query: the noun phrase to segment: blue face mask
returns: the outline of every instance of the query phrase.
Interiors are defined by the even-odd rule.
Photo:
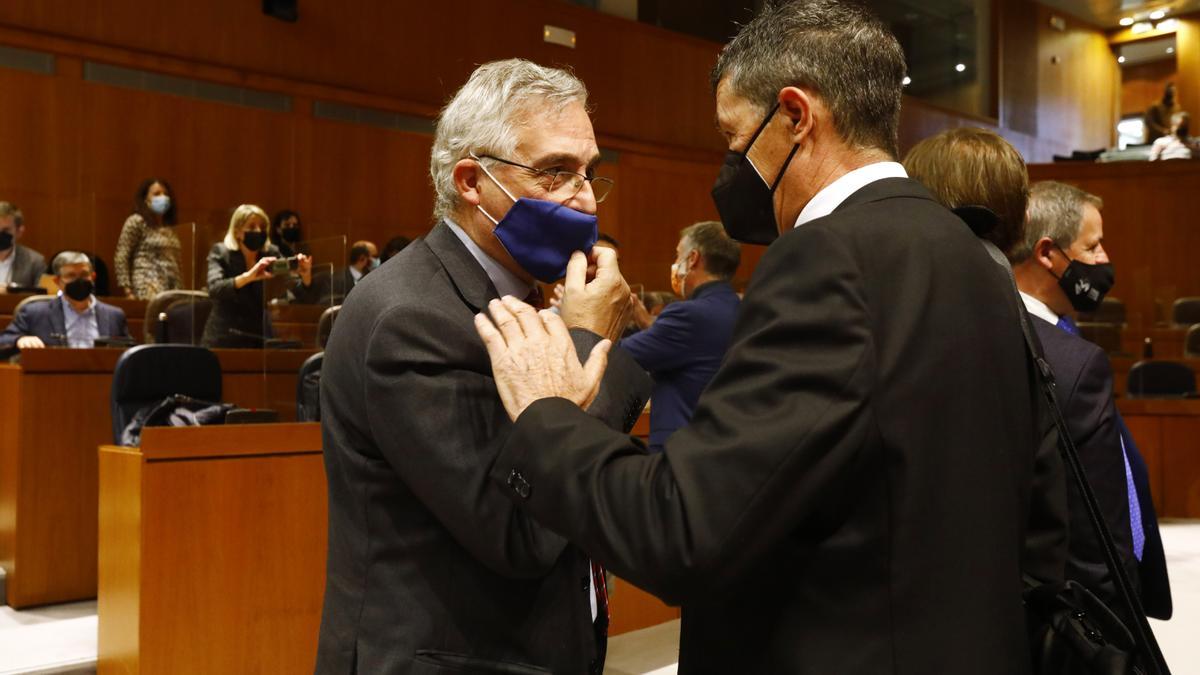
[[[479,210],[495,224],[494,234],[517,263],[536,279],[544,283],[550,283],[564,277],[570,256],[575,251],[590,252],[598,237],[597,216],[584,213],[555,202],[524,197],[517,199],[480,164],[484,171],[515,203],[499,222],[480,206]]]
[[[150,198],[150,209],[160,216],[167,212],[170,206],[170,198],[166,195],[157,195]]]

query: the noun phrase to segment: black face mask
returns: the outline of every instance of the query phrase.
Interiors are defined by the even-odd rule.
[[[4,231],[0,233],[0,252],[9,250],[14,244],[14,236],[12,232]]]
[[[75,301],[80,302],[90,297],[95,289],[92,280],[85,278],[77,278],[67,283],[62,289],[65,295]]]
[[[1115,275],[1113,267],[1110,263],[1100,264],[1087,264],[1070,258],[1060,250],[1071,261],[1062,276],[1058,278],[1058,284],[1065,294],[1075,310],[1081,312],[1091,312],[1097,309],[1105,296],[1115,283]]]
[[[288,243],[297,243],[300,239],[300,232],[298,227],[282,229],[280,233],[282,240]]]
[[[748,143],[744,152],[729,151],[712,190],[712,196],[727,234],[732,238],[743,243],[767,245],[780,236],[774,212],[773,195],[799,146],[795,144],[772,183],[768,186],[748,158],[748,152],[779,108],[777,103],[766,116]]]
[[[243,236],[243,243],[248,250],[255,251],[260,251],[264,245],[267,237],[265,233],[261,231],[246,231]]]

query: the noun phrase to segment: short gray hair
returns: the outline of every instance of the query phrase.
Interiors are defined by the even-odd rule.
[[[722,224],[715,221],[702,221],[683,229],[680,234],[686,248],[698,251],[702,257],[705,271],[719,278],[728,280],[735,274],[740,263],[740,245],[730,238]]]
[[[438,218],[449,217],[460,205],[460,199],[453,177],[454,166],[471,153],[497,155],[508,159],[515,150],[517,141],[514,129],[534,104],[550,105],[559,110],[572,102],[579,102],[587,108],[587,90],[583,83],[571,73],[561,69],[544,67],[523,59],[508,59],[484,64],[476,69],[441,112],[437,123],[430,161],[430,173],[436,196],[434,215]]]
[[[1053,181],[1043,181],[1031,185],[1028,203],[1024,237],[1014,247],[1008,256],[1014,264],[1023,262],[1032,256],[1037,242],[1043,238],[1049,238],[1059,247],[1064,250],[1068,249],[1080,234],[1085,205],[1090,204],[1097,209],[1103,208],[1103,199],[1071,185]]]
[[[10,216],[13,218],[14,224],[18,228],[23,226],[23,212],[15,205],[6,201],[0,201],[0,218],[6,218]]]
[[[56,276],[61,276],[61,268],[74,265],[87,265],[91,270],[91,262],[88,256],[80,251],[67,251],[62,252],[55,256],[52,262],[52,270]]]
[[[880,20],[860,5],[838,0],[768,0],[760,13],[740,30],[735,38],[723,49],[712,74],[713,91],[725,77],[732,92],[750,101],[765,113],[775,105],[780,90],[793,85],[814,91],[830,110],[835,128],[849,146],[862,149],[876,148],[898,157],[898,132],[902,85],[906,70],[904,54],[897,39]]]

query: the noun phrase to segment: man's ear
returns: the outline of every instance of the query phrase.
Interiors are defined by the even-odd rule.
[[[476,206],[480,203],[479,182],[482,172],[477,161],[468,158],[464,158],[455,164],[452,173],[455,186],[462,200],[472,206]]]
[[[823,109],[818,103],[810,91],[799,87],[786,87],[779,92],[780,115],[786,122],[792,144],[801,144],[811,137]]]
[[[702,260],[702,256],[698,249],[692,249],[687,256],[687,269],[690,271],[696,269],[701,266]]]
[[[1054,265],[1054,260],[1051,254],[1055,247],[1053,240],[1048,237],[1043,237],[1035,243],[1033,251],[1033,256],[1039,264],[1046,269],[1053,271]]]

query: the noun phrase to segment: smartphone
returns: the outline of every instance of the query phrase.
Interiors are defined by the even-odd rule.
[[[271,271],[273,275],[280,275],[288,273],[290,270],[294,270],[298,268],[298,260],[294,255],[293,257],[281,258],[274,260],[271,266]]]

